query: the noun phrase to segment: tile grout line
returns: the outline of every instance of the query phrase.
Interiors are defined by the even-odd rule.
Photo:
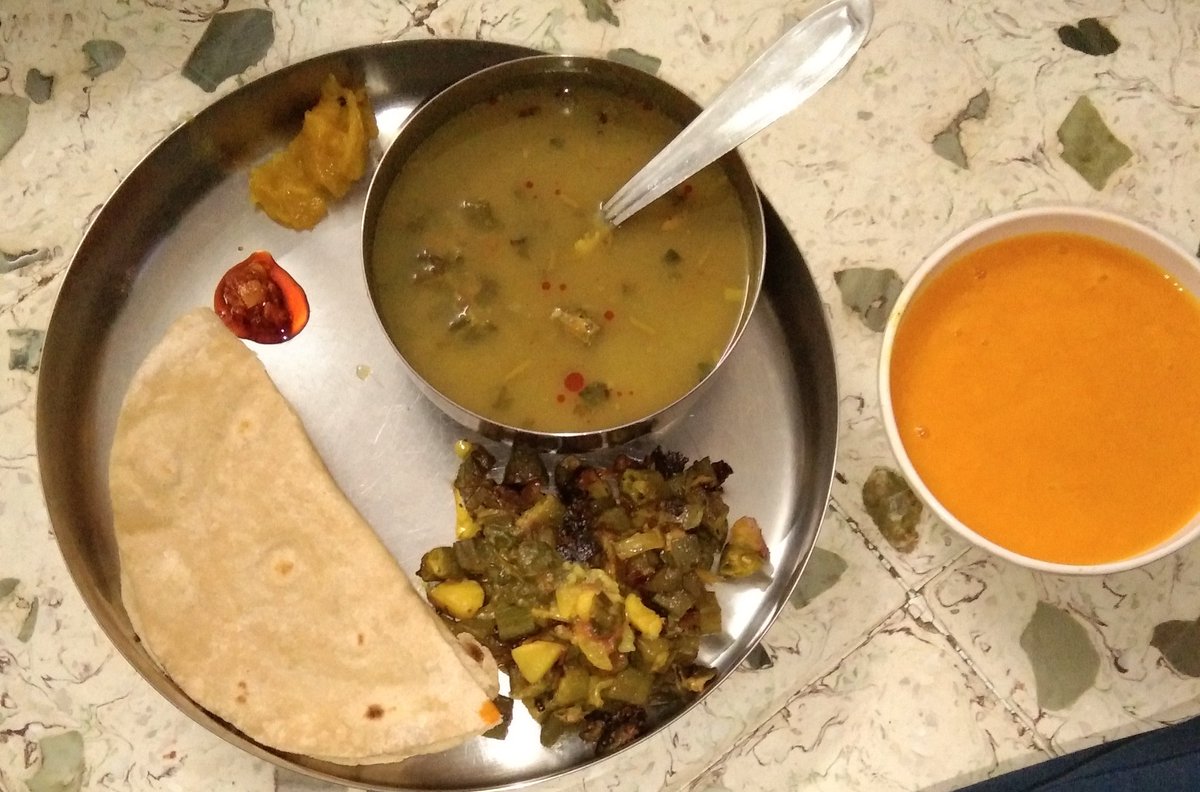
[[[861,531],[856,520],[848,515],[835,498],[830,497],[829,509],[837,513],[851,528],[866,545],[869,550],[900,585],[907,595],[905,601],[895,609],[888,612],[864,632],[861,640],[853,644],[824,670],[818,672],[812,680],[782,702],[780,706],[769,711],[760,722],[732,744],[728,750],[706,765],[688,781],[676,789],[692,791],[700,780],[752,739],[755,734],[772,719],[784,711],[792,703],[810,692],[825,679],[835,672],[848,658],[861,649],[877,635],[884,624],[898,613],[907,610],[913,592],[904,583],[896,570]]]
[[[826,669],[817,673],[813,680],[785,699],[779,707],[769,712],[760,723],[734,742],[726,752],[708,764],[691,779],[678,789],[692,790],[697,782],[748,742],[767,723],[787,709],[790,704],[812,691],[825,679],[837,671],[848,658],[861,649],[875,637],[886,622],[908,607],[907,599],[902,605],[886,614],[866,631],[860,641],[852,645],[841,657],[837,659]]]
[[[1013,701],[1001,694],[996,685],[966,651],[958,640],[933,612],[924,593],[926,588],[956,562],[970,552],[969,547],[939,566],[918,586],[914,588],[906,584],[896,568],[882,553],[877,546],[865,533],[860,524],[836,499],[831,497],[830,509],[837,512],[853,532],[858,535],[870,552],[876,556],[882,566],[902,585],[910,600],[905,606],[918,598],[929,616],[928,622],[947,642],[952,649],[1004,708],[1032,733],[1034,746],[1051,758],[1057,755],[1047,739],[1040,734],[1033,719]]]
[[[858,519],[852,516],[836,497],[830,495],[828,510],[840,517],[884,569],[900,586],[905,593],[905,600],[897,609],[890,611],[864,633],[862,640],[852,646],[825,670],[817,674],[813,680],[787,699],[777,708],[769,712],[760,722],[732,744],[728,750],[706,765],[694,777],[675,789],[692,791],[700,780],[752,739],[764,725],[781,713],[792,703],[810,692],[824,679],[834,672],[852,655],[861,649],[877,635],[884,624],[899,612],[903,612],[916,621],[921,621],[909,610],[915,599],[919,600],[930,615],[929,623],[1002,706],[1033,734],[1035,746],[1049,756],[1054,756],[1026,713],[999,693],[992,682],[967,655],[957,640],[933,614],[923,593],[924,588],[969,551],[969,547],[937,567],[920,586],[913,588],[906,583],[899,571],[887,558],[862,528]]]
[[[963,647],[961,643],[949,630],[933,611],[924,590],[936,575],[912,593],[909,601],[918,600],[928,617],[922,619],[940,634],[971,671],[1018,722],[1030,730],[1035,747],[1047,754],[1048,759],[1058,755],[1046,738],[1041,735],[1036,726],[1036,722],[1018,705],[1000,692],[995,684]]]
[[[1036,721],[1014,702],[1000,692],[996,685],[966,651],[958,640],[933,612],[924,593],[926,588],[956,562],[970,552],[970,547],[937,567],[918,587],[911,587],[905,582],[896,568],[865,533],[859,521],[851,515],[835,498],[830,497],[830,510],[836,512],[853,532],[858,535],[869,551],[876,556],[880,563],[901,585],[908,596],[905,608],[915,599],[919,599],[929,617],[928,621],[987,689],[1017,721],[1032,732],[1034,746],[1049,757],[1058,755],[1050,744],[1048,739],[1042,736],[1036,727]]]

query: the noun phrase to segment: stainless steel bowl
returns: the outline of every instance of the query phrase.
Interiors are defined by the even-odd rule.
[[[455,116],[501,93],[530,88],[596,87],[639,100],[647,100],[672,119],[686,126],[703,108],[679,90],[647,72],[614,61],[576,56],[541,55],[510,61],[476,72],[437,94],[408,118],[383,156],[367,193],[362,228],[362,254],[367,286],[381,326],[380,298],[371,274],[377,223],[385,199],[406,163],[423,142]],[[766,251],[763,211],[759,193],[742,159],[734,151],[718,161],[737,193],[748,224],[752,248],[747,296],[735,330],[715,365],[688,393],[652,413],[626,423],[584,432],[546,432],[494,421],[459,404],[436,388],[407,360],[397,346],[397,353],[425,396],[457,422],[490,438],[501,440],[521,439],[548,451],[579,451],[620,444],[665,426],[685,414],[721,369],[750,319],[762,285]]]

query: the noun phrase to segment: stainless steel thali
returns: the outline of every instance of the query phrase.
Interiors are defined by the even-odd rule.
[[[372,312],[359,261],[359,225],[367,179],[311,233],[281,229],[249,204],[247,167],[291,137],[328,73],[368,86],[385,145],[414,106],[462,76],[531,51],[495,43],[437,40],[378,44],[324,55],[275,72],[228,95],[176,130],[129,174],[89,228],[66,277],[46,337],[37,408],[38,453],[46,500],[64,558],[89,608],[118,649],[151,685],[190,717],[235,745],[282,766],[338,783],[389,789],[493,789],[560,775],[595,761],[581,743],[542,748],[532,719],[517,716],[506,740],[478,739],[452,751],[389,765],[347,768],[263,748],[193,703],[163,674],[137,642],[121,603],[107,486],[107,458],[120,401],[135,367],[174,319],[193,306],[210,304],[216,283],[225,270],[256,248],[271,251],[305,287],[313,314],[305,332],[282,346],[254,346],[274,380],[299,413],[332,474],[407,571],[413,574],[423,551],[452,539],[453,509],[449,486],[457,462],[450,447],[463,431],[425,401],[406,374]],[[635,446],[640,451],[659,444],[692,457],[708,455],[728,460],[735,472],[726,487],[732,512],[757,516],[771,547],[770,581],[719,586],[726,633],[705,647],[701,658],[715,665],[721,679],[736,667],[761,637],[790,593],[812,548],[826,506],[836,446],[837,402],[833,352],[822,304],[805,262],[773,209],[767,205],[768,261],[763,296],[739,346],[721,374],[689,415]]]

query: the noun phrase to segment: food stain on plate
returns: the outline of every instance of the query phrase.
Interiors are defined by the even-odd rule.
[[[1149,259],[1117,245],[1079,234],[1050,232],[1017,236],[985,246],[947,265],[916,293],[897,326],[890,366],[891,395],[902,444],[924,483],[945,508],[987,540],[1030,558],[1067,564],[1116,562],[1145,552],[1180,531],[1200,510],[1200,486],[1193,471],[1200,454],[1200,301]]]

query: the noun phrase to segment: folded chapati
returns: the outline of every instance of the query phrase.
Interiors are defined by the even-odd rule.
[[[456,640],[410,584],[405,574],[331,478],[297,418],[256,357],[206,308],[179,318],[137,371],[122,406],[110,460],[109,481],[121,567],[122,597],[132,625],[157,663],[191,698],[256,741],[279,750],[343,764],[373,764],[444,749],[487,730],[496,720],[497,667],[484,649],[466,639]]]

